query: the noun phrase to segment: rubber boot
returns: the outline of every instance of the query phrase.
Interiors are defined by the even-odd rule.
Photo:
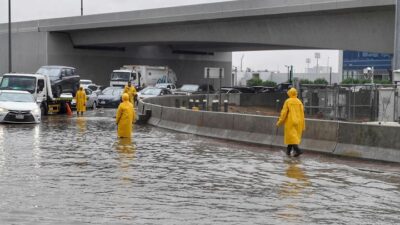
[[[294,157],[297,157],[301,155],[302,153],[303,155],[303,151],[297,146],[299,145],[295,145],[293,146],[295,151]]]
[[[292,145],[289,145],[287,146],[286,155],[289,156],[291,155]]]

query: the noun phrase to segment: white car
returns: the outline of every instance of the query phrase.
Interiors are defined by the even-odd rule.
[[[98,95],[90,89],[84,89],[87,97],[86,108],[89,108],[96,109],[98,105]],[[76,102],[75,97],[71,102],[71,106],[72,108],[76,108]]]
[[[150,97],[154,97],[168,95],[172,95],[172,91],[166,88],[148,87],[138,92],[138,95],[139,99],[145,99]]]
[[[41,111],[39,105],[35,101],[33,95],[26,91],[2,90],[0,92],[0,122],[7,123],[40,123],[41,119]]]
[[[89,86],[87,85],[93,84],[92,80],[82,79],[80,81],[80,86],[84,87],[82,88],[86,88]]]
[[[175,84],[171,83],[157,83],[155,86],[155,87],[160,88],[166,88],[172,91],[173,92],[177,90],[175,89],[177,89]]]

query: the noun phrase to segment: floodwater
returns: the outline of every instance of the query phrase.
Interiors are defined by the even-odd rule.
[[[98,111],[87,112],[85,117],[52,116],[45,118],[40,125],[0,125],[0,224],[203,224],[400,224],[400,168],[398,164],[392,164],[344,159],[309,153],[298,159],[287,158],[281,151],[183,134],[148,126],[136,126],[133,141],[117,140],[112,110]]]

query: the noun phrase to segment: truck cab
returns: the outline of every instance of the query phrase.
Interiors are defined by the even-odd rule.
[[[27,91],[32,94],[35,100],[40,107],[43,114],[52,113],[61,113],[65,111],[66,104],[70,102],[72,98],[63,99],[59,98],[54,98],[52,91],[50,78],[46,75],[38,74],[29,74],[13,73],[4,74],[0,84],[0,90],[14,90]]]
[[[114,70],[111,74],[110,86],[113,87],[123,87],[128,84],[129,80],[130,81],[136,85],[135,82],[136,78],[137,80],[138,75],[136,71],[124,69],[120,69],[122,70]]]

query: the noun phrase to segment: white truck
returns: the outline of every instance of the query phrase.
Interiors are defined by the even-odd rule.
[[[175,72],[171,69],[166,66],[158,66],[136,65],[126,65],[118,70],[114,70],[111,74],[110,86],[123,86],[127,85],[128,81],[131,81],[133,86],[134,84],[138,89],[150,86],[154,86],[159,83],[169,83],[176,84],[177,78]]]
[[[49,113],[53,114],[64,113],[66,112],[66,104],[70,104],[72,100],[72,94],[68,97],[61,97],[57,98],[53,97],[52,87],[50,79],[47,75],[36,74],[7,73],[9,74],[4,74],[2,79],[0,83],[0,90],[22,90],[30,92],[33,96],[36,101],[40,106],[43,115],[47,115]]]

